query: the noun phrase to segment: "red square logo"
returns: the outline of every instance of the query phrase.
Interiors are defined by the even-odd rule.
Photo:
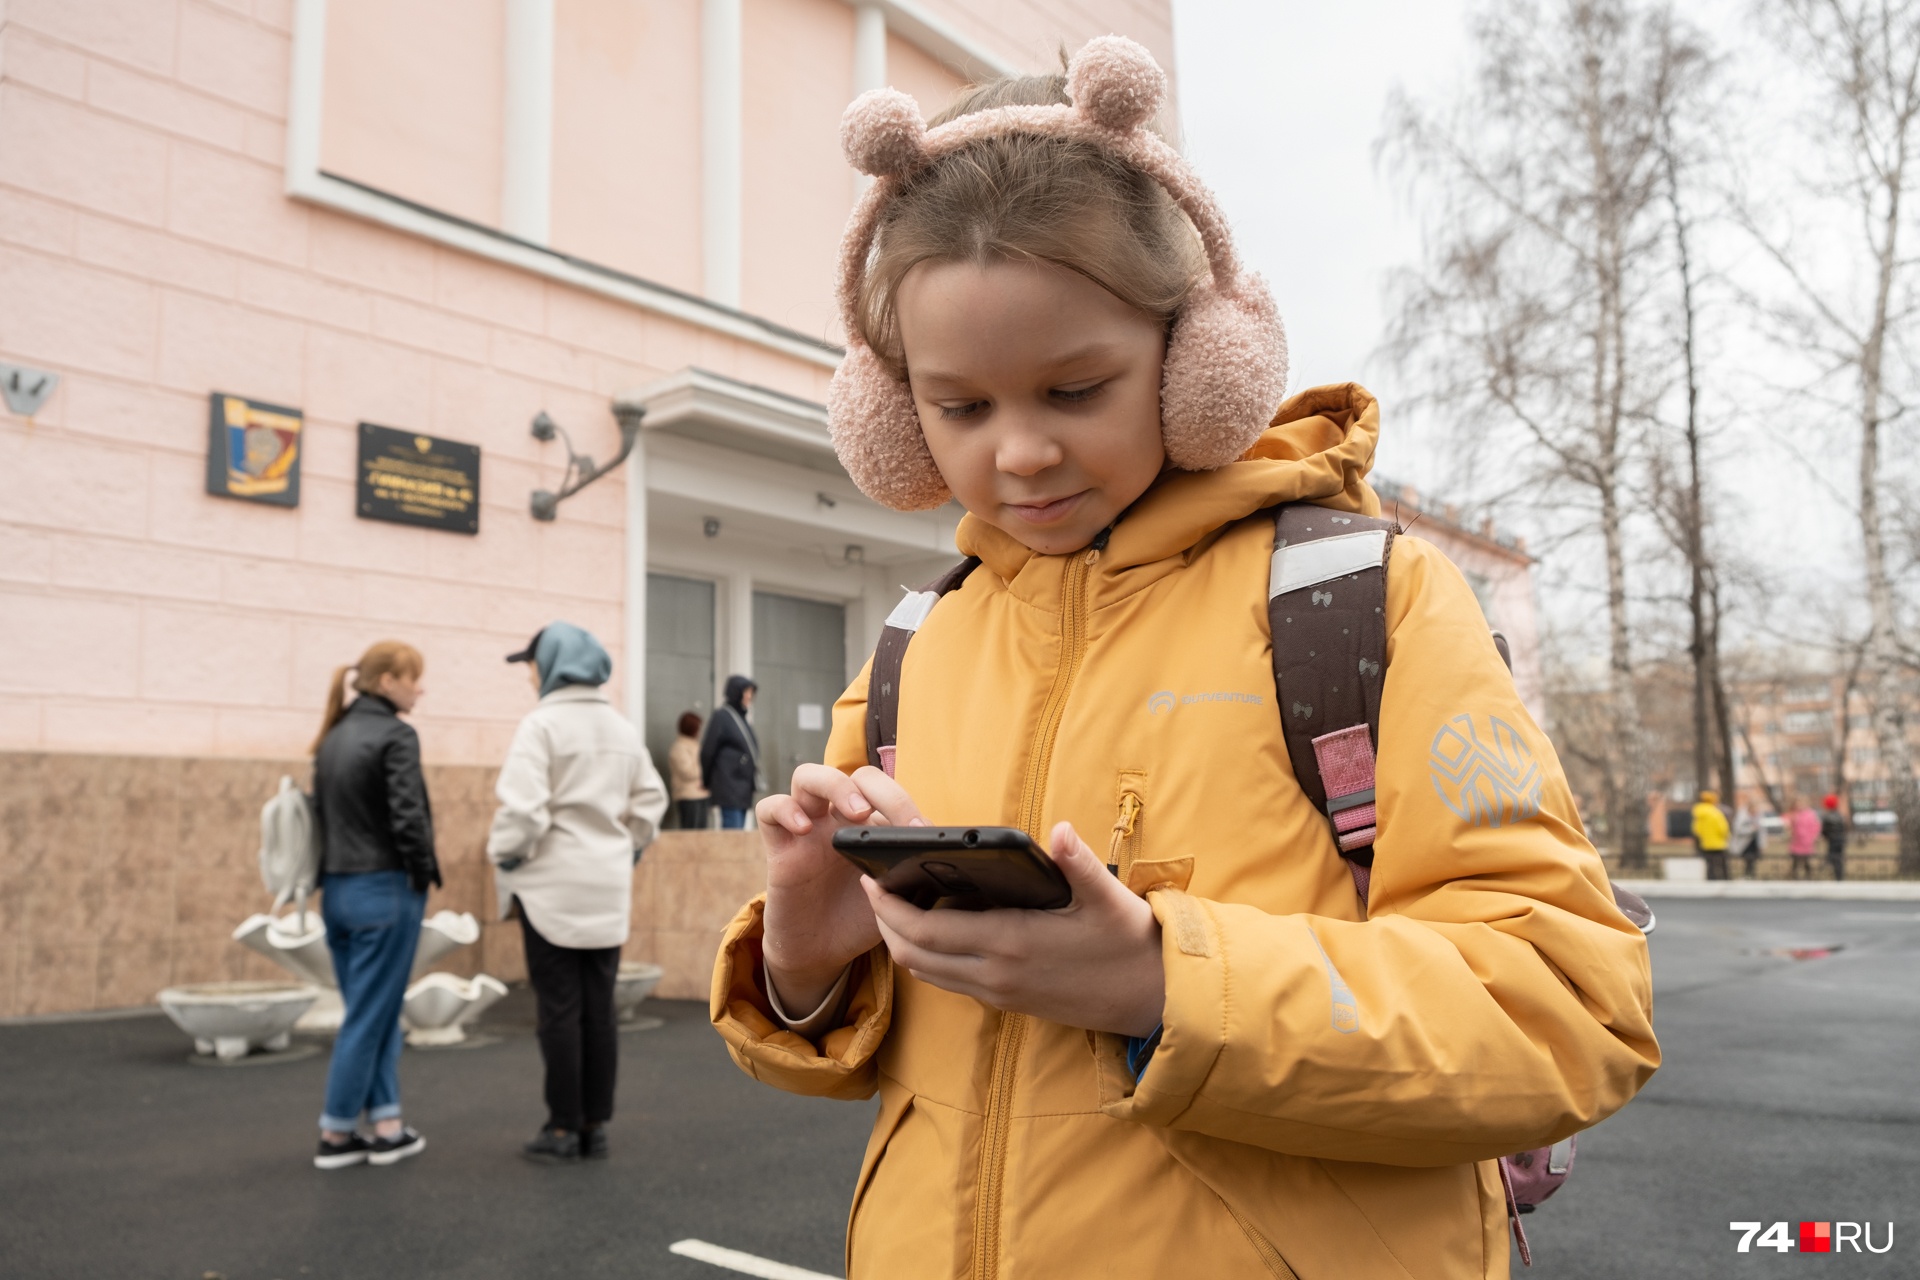
[[[1801,1253],[1831,1252],[1832,1238],[1830,1222],[1806,1222],[1802,1221],[1799,1230],[1799,1249]]]

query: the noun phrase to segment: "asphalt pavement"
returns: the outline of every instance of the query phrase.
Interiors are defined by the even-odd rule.
[[[667,1250],[689,1237],[837,1277],[846,1209],[872,1106],[792,1098],[751,1082],[731,1065],[698,1004],[650,1002],[665,1026],[623,1034],[619,1107],[609,1162],[554,1169],[528,1165],[516,1153],[540,1122],[538,1059],[525,992],[515,992],[467,1048],[407,1052],[402,1069],[410,1120],[430,1139],[423,1156],[391,1168],[318,1173],[308,1163],[325,1070],[324,1053],[227,1067],[190,1063],[186,1038],[158,1016],[0,1028],[0,1276],[276,1280],[364,1277],[653,1277],[725,1280],[728,1272]],[[1905,903],[1663,900],[1654,940],[1657,1016],[1667,1064],[1629,1109],[1582,1136],[1574,1179],[1528,1220],[1540,1280],[1799,1276],[1920,1277],[1920,1089],[1920,909]],[[1877,1247],[1893,1223],[1893,1252],[1804,1258],[1760,1248],[1741,1256],[1729,1222],[1870,1222]]]

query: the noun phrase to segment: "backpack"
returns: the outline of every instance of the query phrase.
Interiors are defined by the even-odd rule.
[[[318,882],[321,854],[310,798],[293,784],[291,777],[282,776],[278,790],[261,811],[260,869],[266,890],[274,895],[273,912],[297,897],[302,928],[305,924],[306,901]]]
[[[1375,752],[1386,663],[1385,574],[1393,539],[1400,531],[1395,522],[1298,502],[1274,508],[1275,546],[1268,589],[1273,668],[1286,744],[1296,779],[1309,800],[1327,815],[1340,855],[1347,866],[1364,912],[1368,899],[1376,827]],[[907,646],[941,597],[960,586],[981,561],[971,556],[919,592],[909,592],[886,620],[870,668],[866,724],[869,762],[892,776],[895,770],[901,675]],[[1530,1247],[1520,1218],[1552,1195],[1571,1173],[1576,1143],[1572,1135],[1550,1146],[1498,1159],[1513,1234],[1524,1265],[1531,1265]],[[1636,894],[1614,887],[1615,903],[1643,933],[1653,928],[1653,914]],[[1504,636],[1492,631],[1489,638],[1510,670],[1512,654]]]

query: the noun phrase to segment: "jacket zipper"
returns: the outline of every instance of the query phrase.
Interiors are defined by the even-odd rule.
[[[978,1280],[994,1280],[998,1273],[1001,1215],[1012,1089],[1028,1023],[1024,1014],[1001,1013],[992,1057],[979,1174],[979,1197],[975,1223],[973,1276]],[[1040,828],[1044,808],[1047,773],[1066,701],[1084,657],[1086,642],[1086,584],[1090,569],[1097,562],[1108,537],[1104,530],[1089,550],[1067,561],[1061,588],[1061,657],[1036,730],[1023,792],[1019,826],[1044,846],[1047,838]]]

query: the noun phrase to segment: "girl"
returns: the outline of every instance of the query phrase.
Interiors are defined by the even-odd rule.
[[[398,1017],[414,959],[428,888],[441,883],[416,730],[399,719],[423,697],[423,656],[405,643],[386,641],[375,644],[352,666],[335,671],[320,735],[314,745],[314,811],[322,846],[322,914],[345,1011],[329,1070],[316,1167],[331,1170],[358,1163],[391,1164],[423,1151],[425,1139],[403,1123],[397,1072],[403,1041]],[[371,1141],[356,1130],[363,1111],[374,1128]],[[360,696],[347,703],[348,680]]]
[[[1500,1156],[1563,1138],[1620,1108],[1656,1067],[1646,943],[1615,907],[1549,744],[1518,699],[1468,585],[1440,553],[1410,537],[1394,542],[1382,613],[1386,636],[1372,881],[1363,901],[1323,814],[1294,780],[1277,700],[1266,606],[1277,504],[1306,500],[1336,512],[1379,513],[1365,478],[1379,427],[1376,402],[1355,385],[1311,389],[1280,406],[1285,348],[1263,284],[1240,273],[1224,224],[1190,170],[1149,129],[1165,80],[1141,47],[1110,36],[1088,44],[1061,76],[1009,81],[975,90],[926,132],[911,101],[885,90],[853,104],[842,137],[874,182],[850,226],[840,291],[849,344],[829,408],[841,461],[869,494],[900,509],[961,501],[960,546],[979,566],[919,621],[898,685],[898,739],[869,766],[866,672],[838,702],[826,760],[759,805],[770,887],[729,926],[718,958],[711,1015],[738,1063],[754,1077],[799,1094],[882,1098],[848,1224],[850,1277],[1132,1276],[1462,1277],[1507,1273]],[[1075,895],[1059,912],[918,910],[861,879],[829,846],[835,829],[863,822],[1018,825],[1048,844]],[[1109,832],[1102,858],[1081,833]]]

